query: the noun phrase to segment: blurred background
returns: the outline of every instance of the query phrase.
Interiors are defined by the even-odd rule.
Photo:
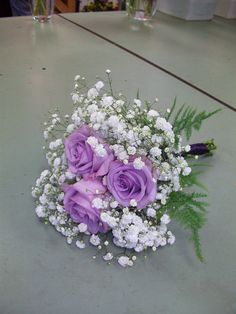
[[[43,2],[50,1],[54,7],[53,12],[54,14],[61,13],[86,12],[105,11],[115,11],[128,9],[131,4],[136,6],[144,3],[149,4],[154,8],[161,12],[186,20],[211,20],[215,14],[216,15],[228,19],[236,19],[236,0],[139,0],[141,1],[135,0],[42,0]],[[32,2],[34,3],[38,0],[0,0],[0,17],[21,16],[32,15]]]
[[[113,11],[125,9],[125,1],[119,0],[55,0],[55,13],[83,12],[100,11]],[[0,17],[21,16],[27,15],[31,15],[32,10],[31,9],[32,5],[30,0],[0,0]]]

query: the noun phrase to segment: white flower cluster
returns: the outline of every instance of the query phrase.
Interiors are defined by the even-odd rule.
[[[191,148],[181,146],[181,138],[178,139],[178,145],[176,145],[175,136],[171,123],[156,110],[144,107],[140,99],[134,99],[130,105],[123,95],[114,96],[113,91],[102,93],[104,83],[100,80],[82,94],[81,89],[86,87],[85,79],[77,75],[75,79],[75,90],[72,94],[72,100],[74,104],[74,110],[71,116],[60,116],[58,112],[51,115],[49,121],[44,123],[46,128],[44,132],[44,137],[47,143],[46,152],[46,157],[51,170],[44,170],[32,191],[32,195],[36,200],[36,214],[47,223],[51,223],[57,231],[66,236],[69,245],[75,239],[76,247],[83,249],[86,245],[84,241],[84,235],[90,235],[89,242],[97,247],[98,251],[104,252],[103,259],[110,262],[115,259],[115,255],[108,249],[109,242],[98,235],[90,234],[87,230],[87,225],[83,223],[75,223],[65,211],[63,207],[64,194],[62,185],[78,182],[82,179],[69,171],[64,150],[64,139],[81,125],[85,124],[96,131],[113,152],[114,156],[125,164],[132,161],[135,169],[140,170],[145,166],[144,157],[150,161],[154,170],[153,182],[157,182],[157,191],[156,200],[141,212],[136,208],[137,204],[135,199],[130,200],[130,208],[124,208],[114,199],[107,201],[97,198],[93,199],[92,206],[102,211],[101,220],[109,226],[113,237],[113,243],[118,247],[127,249],[133,252],[140,252],[152,247],[153,252],[159,247],[174,243],[175,239],[174,235],[167,229],[167,225],[170,221],[169,216],[163,213],[161,218],[157,219],[157,214],[163,205],[165,205],[171,192],[181,190],[180,175],[186,176],[192,171],[186,161],[181,155],[181,151],[187,151]],[[108,152],[95,136],[89,136],[87,142],[98,156],[103,158]],[[133,265],[137,257],[133,254],[120,256],[116,259],[120,265],[124,267]],[[107,75],[110,83],[110,70],[106,70]]]
[[[165,246],[167,243],[172,244],[174,243],[175,239],[171,232],[167,230],[167,225],[170,221],[169,216],[165,214],[161,217],[161,221],[160,225],[156,226],[152,224],[151,220],[144,220],[134,212],[130,212],[128,208],[124,208],[122,214],[120,218],[115,218],[109,213],[103,213],[101,217],[103,221],[107,223],[112,229],[113,241],[116,246],[123,247],[129,249],[134,249],[134,251],[139,252],[145,250],[150,246],[155,252],[158,246]]]
[[[105,157],[107,154],[106,150],[103,145],[104,144],[99,144],[97,139],[95,137],[91,136],[87,139],[87,143],[92,147],[95,152],[97,156],[101,157]]]

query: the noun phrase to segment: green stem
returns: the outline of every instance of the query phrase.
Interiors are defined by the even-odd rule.
[[[110,89],[111,96],[115,96],[113,94],[112,84],[112,81],[109,73],[107,73],[108,79],[108,81]]]
[[[45,17],[47,14],[46,9],[44,4],[44,0],[37,0],[35,5],[34,12],[34,16],[44,15]],[[41,13],[42,10],[42,15]]]
[[[210,152],[217,149],[217,147],[214,142],[214,139],[209,139],[208,141],[204,142],[207,146]]]
[[[129,0],[129,2],[128,0],[126,5],[127,7],[126,8],[128,15],[132,15],[133,11],[134,13],[135,8],[135,4],[136,0]]]
[[[145,13],[147,15],[151,15],[152,9],[152,0],[143,0],[143,4]]]

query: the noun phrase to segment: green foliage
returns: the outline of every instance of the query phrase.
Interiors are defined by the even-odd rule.
[[[164,208],[171,218],[177,221],[185,228],[191,231],[191,238],[190,238],[193,242],[195,250],[196,255],[200,261],[204,261],[202,253],[200,239],[199,235],[199,231],[203,226],[205,222],[206,207],[208,204],[200,199],[204,198],[208,195],[200,193],[194,193],[178,192],[172,192]]]
[[[166,212],[170,215],[171,218],[176,220],[179,223],[186,229],[187,229],[192,233],[190,238],[193,242],[195,250],[196,255],[201,262],[205,261],[204,260],[201,248],[201,244],[199,234],[200,229],[202,228],[205,222],[206,210],[208,203],[202,200],[208,196],[204,193],[188,192],[179,191],[177,192],[172,192],[169,197],[167,201],[166,205],[163,206],[161,211],[158,215],[157,219],[160,219],[162,215]],[[198,176],[202,171],[193,170],[188,176],[180,175],[180,183],[183,188],[189,188],[195,185],[205,190],[207,190],[204,184],[203,184],[198,180]]]
[[[191,234],[190,238],[193,242],[196,254],[200,261],[204,261],[201,248],[201,244],[199,235],[199,231],[203,226],[205,222],[206,210],[208,203],[201,199],[207,197],[207,195],[202,193],[178,191],[179,192],[172,192],[167,201],[166,205],[162,206],[156,217],[157,221],[159,221],[162,215],[166,212],[170,215],[171,218],[176,220],[186,229],[190,230]],[[211,112],[202,111],[198,113],[197,110],[188,105],[184,104],[178,109],[174,117],[173,116],[176,109],[177,99],[175,98],[171,109],[166,116],[167,121],[173,117],[172,122],[173,130],[175,134],[175,144],[178,145],[179,141],[179,136],[184,132],[186,136],[187,140],[189,140],[192,134],[193,130],[199,130],[204,120],[207,119],[221,110],[220,108]],[[192,168],[192,172],[187,176],[180,175],[180,185],[184,188],[189,188],[195,185],[207,191],[207,187],[198,180],[198,176],[202,171],[195,170],[195,167],[208,166],[210,164],[201,162],[199,163],[191,163],[188,165]],[[210,145],[209,150],[217,149],[212,140],[206,143]],[[192,159],[192,156],[185,156],[186,159]]]
[[[201,126],[203,121],[207,119],[221,110],[222,109],[217,109],[211,112],[206,112],[205,110],[198,113],[197,114],[197,109],[193,109],[190,105],[183,104],[177,112],[174,118],[172,123],[173,127],[173,130],[176,135],[180,135],[183,131],[185,133],[187,140],[189,140],[192,134],[193,129],[198,130],[199,130]],[[168,116],[167,115],[167,120],[169,120],[175,110],[176,106],[176,97],[173,104],[173,105]],[[178,137],[175,138],[178,139]]]
[[[198,175],[202,173],[202,171],[198,171],[194,170],[187,176],[180,175],[180,184],[183,188],[187,187],[191,187],[191,186],[195,185],[207,191],[207,187],[201,182],[198,179]]]
[[[176,106],[177,102],[177,97],[175,97],[174,100],[174,102],[170,111],[166,118],[167,122],[169,120]]]
[[[147,101],[145,101],[144,105],[145,103],[145,109],[148,111],[152,109],[152,104]]]

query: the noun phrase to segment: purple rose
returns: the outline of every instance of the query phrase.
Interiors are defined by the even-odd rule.
[[[87,229],[90,233],[95,234],[99,232],[105,233],[109,230],[108,225],[101,221],[100,216],[101,210],[93,206],[92,202],[95,198],[99,198],[103,199],[106,195],[107,191],[106,187],[97,179],[93,180],[87,179],[89,180],[82,179],[82,180],[72,185],[67,185],[64,189],[65,193],[64,200],[64,206],[65,210],[70,216],[73,221],[79,223],[84,223],[87,225]]]
[[[107,144],[104,144],[101,138],[97,135],[95,131],[85,125],[83,125],[76,130],[67,137],[65,141],[65,152],[69,167],[69,169],[72,173],[82,175],[87,177],[91,177],[103,176],[107,174],[110,163],[114,158],[112,153]],[[104,151],[103,157],[99,156],[99,155],[92,146],[87,141],[89,137],[93,137],[97,140],[98,144],[103,144],[103,151]]]
[[[139,170],[134,168],[132,161],[125,165],[120,161],[116,160],[111,163],[109,171],[107,177],[107,186],[109,191],[120,204],[124,206],[129,206],[132,199],[136,200],[137,208],[142,209],[147,205],[155,200],[157,188],[155,183],[153,182],[153,178],[151,164],[148,160],[144,160],[145,164],[142,169]]]

